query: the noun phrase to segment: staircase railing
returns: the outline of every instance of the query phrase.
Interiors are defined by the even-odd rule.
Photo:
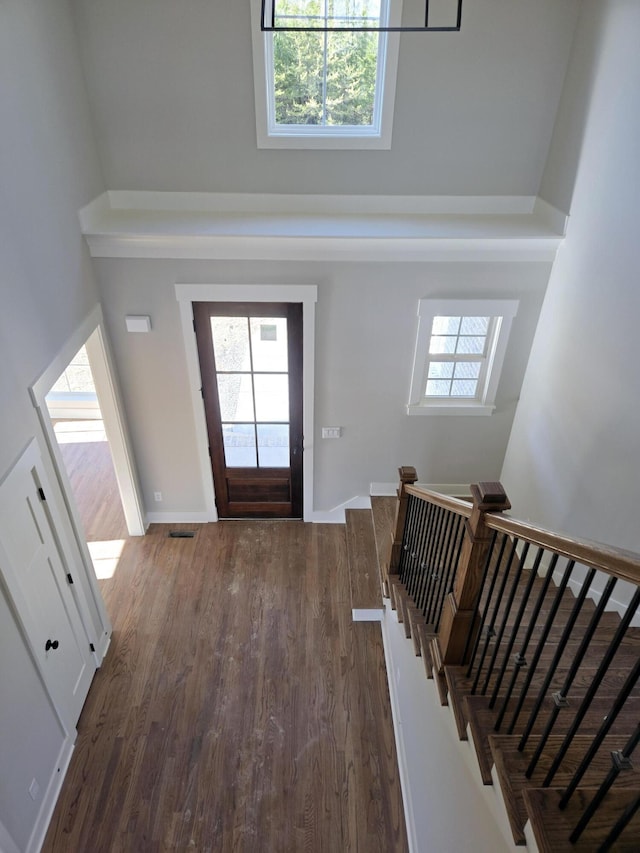
[[[640,607],[640,556],[587,541],[569,538],[501,514],[511,506],[499,482],[471,485],[472,502],[417,488],[414,468],[402,468],[397,523],[386,585],[399,582],[431,633],[431,658],[436,672],[442,676],[451,665],[464,665],[463,678],[469,695],[485,696],[494,715],[493,732],[520,736],[517,749],[531,757],[524,775],[542,789],[551,787],[570,750],[572,771],[557,806],[564,811],[588,772],[595,755],[605,748],[611,752],[611,770],[597,783],[589,776],[589,797],[569,839],[574,844],[599,813],[602,803],[616,792],[616,782],[632,765],[631,757],[640,740],[640,725],[630,725],[624,711],[630,699],[639,697],[640,661],[640,629],[633,627]],[[597,850],[608,850],[624,833],[640,808],[638,789],[620,798],[620,813]],[[612,614],[613,595],[622,580],[631,585],[617,603]],[[576,762],[576,735],[582,752]],[[543,773],[538,765],[544,753]]]

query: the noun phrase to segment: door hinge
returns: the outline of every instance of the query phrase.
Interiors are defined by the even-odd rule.
[[[46,497],[44,491],[40,486],[38,489],[38,494],[41,501],[46,501]]]
[[[212,457],[211,451],[211,447],[209,445],[208,449],[208,453],[210,458]]]
[[[196,331],[196,324],[195,317],[192,322],[193,326],[194,334]]]
[[[70,585],[73,585],[74,583],[72,576],[69,572],[67,575],[67,580]]]
[[[94,653],[95,653],[95,647],[93,643],[91,643],[89,644],[90,648],[90,651]]]
[[[200,390],[201,392],[201,396],[204,401],[204,390],[202,386]]]

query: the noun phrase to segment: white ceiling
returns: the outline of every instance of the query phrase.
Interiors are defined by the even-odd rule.
[[[259,151],[256,144],[249,0],[72,0],[105,182],[109,189],[180,191],[461,195],[535,195],[538,191],[561,92],[580,0],[465,0],[461,33],[404,35],[401,40],[393,140],[391,151]]]

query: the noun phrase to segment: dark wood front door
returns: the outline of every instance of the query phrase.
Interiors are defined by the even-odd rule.
[[[302,518],[302,305],[297,303],[194,303],[194,316],[217,510],[220,518],[261,517]]]

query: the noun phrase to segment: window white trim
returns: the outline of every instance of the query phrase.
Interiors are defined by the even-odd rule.
[[[379,68],[382,84],[379,88],[379,127],[354,127],[332,128],[301,126],[294,129],[290,126],[280,127],[269,125],[268,99],[270,88],[267,84],[267,74],[270,55],[268,46],[272,39],[272,34],[262,32],[260,28],[261,0],[251,0],[251,13],[257,148],[303,149],[390,149],[391,145],[400,33],[380,33],[381,40],[386,41],[386,51],[380,50]],[[402,0],[389,0],[389,26],[397,26],[401,22]]]
[[[519,300],[459,299],[423,299],[419,301],[418,314],[419,319],[407,414],[412,415],[491,415],[495,409],[495,400],[513,318],[517,315]],[[432,333],[433,321],[435,316],[488,316],[495,319],[495,331],[489,341],[484,378],[476,398],[426,397],[425,392],[429,359],[429,347]]]

